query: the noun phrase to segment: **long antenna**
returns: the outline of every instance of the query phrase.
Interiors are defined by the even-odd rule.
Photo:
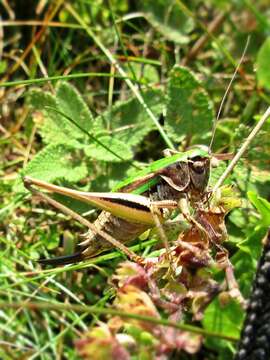
[[[247,50],[249,45],[250,40],[250,36],[248,36],[242,55],[239,62],[236,67],[232,77],[226,90],[221,101],[217,115],[216,119],[214,122],[212,129],[212,136],[209,147],[209,152],[210,154],[213,143],[214,138],[216,131],[218,121],[220,117],[223,106],[227,96],[230,90],[232,84],[236,77],[236,75],[243,61]]]

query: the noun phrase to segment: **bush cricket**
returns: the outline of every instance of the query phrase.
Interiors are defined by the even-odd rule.
[[[206,230],[189,215],[188,204],[196,211],[207,199],[207,187],[210,171],[210,163],[213,158],[208,151],[199,147],[182,153],[166,154],[170,155],[153,163],[141,171],[137,175],[122,182],[115,188],[113,193],[86,193],[53,185],[30,177],[24,177],[25,186],[36,193],[32,186],[37,186],[49,191],[66,195],[90,203],[103,210],[91,228],[88,222],[78,215],[52,200],[51,204],[70,214],[90,228],[84,241],[79,244],[79,249],[75,254],[49,259],[43,259],[39,261],[45,264],[60,265],[76,262],[92,257],[112,247],[111,243],[121,248],[128,254],[128,250],[122,245],[133,240],[146,230],[165,221],[166,210],[178,208],[188,221],[194,224],[205,234]],[[269,115],[267,111],[261,120],[252,131],[231,163],[226,175],[235,165]],[[210,144],[211,148],[220,111],[219,111],[217,119],[214,123],[212,139]],[[225,177],[224,175],[215,186],[214,191],[221,185]],[[241,60],[234,73],[233,80],[241,62]],[[220,154],[217,158],[227,158]],[[229,89],[231,82],[224,96],[225,97]],[[105,232],[109,237],[104,236]]]
[[[28,177],[24,178],[25,186],[31,189],[33,185],[49,191],[66,195],[91,204],[103,210],[94,223],[97,231],[89,230],[84,241],[79,244],[79,250],[75,254],[49,259],[42,259],[41,263],[57,265],[80,261],[96,255],[113,246],[99,233],[104,231],[121,243],[126,243],[133,240],[146,230],[157,225],[157,221],[161,223],[165,221],[165,209],[171,210],[180,207],[185,217],[192,221],[187,211],[187,200],[193,207],[203,200],[210,173],[210,156],[206,150],[198,148],[171,155],[166,152],[168,156],[153,163],[145,169],[139,171],[137,175],[120,183],[115,190],[122,192],[102,193],[88,193],[61,187]],[[153,211],[158,216],[156,221],[153,215]]]

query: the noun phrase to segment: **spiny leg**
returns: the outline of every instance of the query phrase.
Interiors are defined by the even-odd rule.
[[[244,310],[245,309],[247,305],[247,301],[244,298],[240,291],[239,286],[235,278],[233,266],[229,259],[228,258],[228,262],[226,268],[225,267],[226,280],[228,287],[230,296],[233,298],[238,300],[238,301]]]
[[[160,221],[160,216],[158,216],[160,207],[161,208],[170,209],[175,209],[176,207],[176,202],[171,200],[165,201],[167,200],[164,200],[160,201],[152,201],[151,204],[151,209],[152,215],[161,238],[164,244],[166,251],[167,254],[170,254],[170,250],[168,240],[164,230]],[[183,196],[179,201],[177,205],[177,206],[180,210],[180,211],[183,216],[190,224],[194,224],[204,236],[208,239],[208,234],[205,228],[195,219],[191,216],[189,211],[188,204],[188,200],[185,194],[183,194]]]
[[[172,266],[173,270],[174,270],[173,264],[173,260],[172,258],[168,239],[159,218],[160,214],[160,208],[167,208],[165,209],[171,208],[175,208],[176,206],[175,202],[171,201],[161,200],[163,201],[152,201],[151,204],[150,210],[152,214],[156,227],[159,233],[161,239],[164,245],[166,251],[166,255],[168,259],[170,266]]]
[[[229,259],[229,255],[228,250],[225,249],[222,245],[218,244],[214,244],[218,250],[218,262],[221,268],[225,269],[225,275],[227,287],[229,291],[229,293],[231,297],[237,300],[244,310],[246,307],[247,303],[240,291],[239,286],[236,279],[235,278],[234,272],[234,268],[230,260]]]
[[[184,193],[183,196],[179,201],[178,204],[180,211],[186,220],[191,224],[195,225],[199,230],[205,237],[207,240],[208,238],[208,234],[206,230],[194,217],[190,215],[190,212],[188,206],[188,200],[185,195]]]
[[[62,212],[65,213],[85,226],[95,233],[96,233],[102,237],[107,241],[127,255],[130,259],[138,263],[143,263],[143,259],[130,250],[124,245],[120,242],[105,232],[101,230],[96,228],[93,224],[74,211],[64,205],[53,199],[44,193],[33,188],[29,181],[25,181],[25,185],[27,189],[28,189],[34,194],[38,196]]]

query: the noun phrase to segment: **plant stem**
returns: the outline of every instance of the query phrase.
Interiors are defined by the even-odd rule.
[[[42,83],[51,81],[64,80],[74,79],[88,77],[112,77],[120,79],[124,79],[124,77],[119,75],[118,76],[110,73],[102,73],[91,72],[87,73],[80,73],[65,75],[60,75],[33,79],[24,80],[12,81],[0,83],[0,88],[2,87],[6,87],[24,85],[30,85]]]
[[[181,324],[170,321],[164,319],[124,312],[114,309],[105,308],[101,308],[93,306],[82,305],[76,304],[58,303],[38,302],[29,302],[23,304],[24,308],[31,310],[39,310],[70,311],[74,311],[79,313],[83,313],[87,312],[98,315],[100,314],[103,315],[118,316],[123,318],[127,318],[134,319],[142,321],[147,321],[156,324],[175,328],[184,331],[188,331],[206,336],[218,338],[235,342],[238,341],[238,338],[231,336],[218,333],[214,332],[210,332],[198,327],[186,324]],[[17,309],[22,306],[21,302],[13,302],[9,303],[5,302],[0,302],[0,309]]]
[[[232,171],[237,163],[249,146],[251,142],[257,134],[266,121],[270,116],[270,107],[268,107],[268,108],[261,118],[257,124],[253,129],[242,145],[239,150],[234,157],[225,171],[222,175],[218,180],[214,187],[212,192],[215,193],[217,189],[221,186],[227,177]]]
[[[112,65],[117,69],[121,76],[125,77],[125,81],[136,97],[155,125],[160,133],[163,139],[169,148],[174,149],[174,145],[173,144],[164,131],[158,120],[149,107],[148,107],[139,91],[132,81],[128,78],[126,73],[118,63],[107,48],[105,47],[99,39],[93,32],[91,29],[84,21],[81,17],[71,5],[72,4],[65,4],[66,8],[70,13],[78,22],[101,50],[105,54]]]

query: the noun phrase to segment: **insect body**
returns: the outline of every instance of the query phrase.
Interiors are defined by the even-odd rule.
[[[101,230],[112,236],[121,243],[127,243],[133,240],[146,230],[156,225],[153,214],[154,207],[160,222],[165,222],[164,209],[176,209],[182,200],[190,200],[192,207],[202,200],[208,182],[210,170],[210,158],[207,152],[201,149],[194,149],[183,153],[179,153],[157,161],[141,171],[137,175],[122,182],[116,187],[112,193],[92,193],[82,192],[57,186],[35,179],[24,177],[25,185],[33,185],[87,202],[103,210],[94,223],[97,230]],[[78,245],[79,249],[75,254],[49,259],[41,259],[42,263],[57,265],[77,262],[94,256],[112,247],[99,233],[89,230],[84,241]]]

